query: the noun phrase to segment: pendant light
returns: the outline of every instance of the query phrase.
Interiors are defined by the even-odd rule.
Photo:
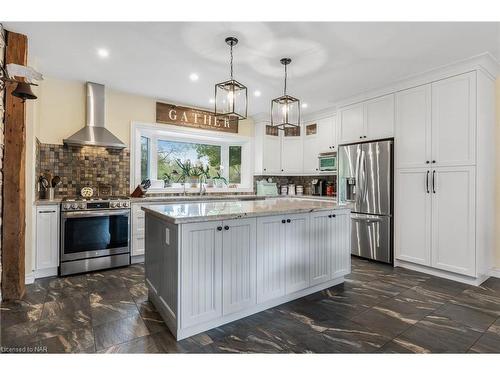
[[[247,116],[247,87],[233,79],[233,47],[238,44],[238,39],[234,37],[228,37],[224,40],[230,47],[230,79],[224,82],[219,83],[215,85],[215,115],[218,117],[225,117],[230,119],[245,119]]]
[[[283,95],[272,100],[271,105],[271,126],[277,127],[280,130],[284,130],[288,128],[296,128],[300,127],[300,100],[289,95],[287,95],[287,66],[293,61],[289,58],[282,58],[280,61],[284,68],[285,77],[284,80],[284,91]]]

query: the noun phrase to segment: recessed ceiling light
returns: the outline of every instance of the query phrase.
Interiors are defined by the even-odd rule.
[[[106,58],[109,57],[109,51],[107,49],[103,48],[99,48],[97,51],[98,56],[102,58]]]
[[[304,108],[308,108],[308,104],[304,102],[305,103],[302,103],[301,107]]]
[[[209,101],[209,103],[213,104],[214,102],[215,104],[215,99],[214,98],[210,98]]]
[[[261,96],[261,92],[259,90],[255,90],[254,92],[254,96],[256,97],[260,97]]]
[[[192,82],[193,80],[193,82],[198,80],[199,78],[198,74],[194,73],[191,73],[189,77]]]

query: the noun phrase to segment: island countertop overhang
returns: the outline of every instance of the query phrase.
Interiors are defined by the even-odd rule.
[[[188,202],[182,203],[158,204],[153,204],[140,208],[145,212],[165,221],[175,224],[193,223],[197,222],[227,220],[243,218],[282,215],[288,215],[321,211],[350,210],[350,205],[342,204],[335,202],[310,199],[296,199],[275,198],[270,199],[251,201],[232,201],[200,202],[192,203]]]

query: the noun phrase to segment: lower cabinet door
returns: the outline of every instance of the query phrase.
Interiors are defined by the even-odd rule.
[[[331,221],[332,247],[330,259],[331,279],[343,276],[350,273],[351,267],[351,217],[350,212],[341,211],[343,212],[335,212],[332,216]]]
[[[222,316],[222,229],[222,222],[205,222],[186,224],[182,224],[181,279],[181,327],[184,328],[205,322]]]
[[[49,206],[41,206],[37,207],[36,220],[36,269],[39,270],[58,267],[59,263],[59,210],[57,205],[53,205]]]
[[[285,265],[286,269],[285,284],[285,290],[287,294],[292,293],[309,287],[309,214],[301,214],[299,215],[291,215],[286,217],[285,232]]]
[[[432,171],[429,169],[401,169],[396,172],[395,181],[395,214],[394,218],[395,238],[395,243],[394,250],[396,259],[423,265],[431,266],[431,221]]]
[[[257,303],[264,302],[285,295],[285,229],[286,222],[285,218],[281,216],[272,216],[268,217],[257,217]],[[285,223],[281,223],[284,219]]]
[[[245,219],[229,220],[223,222],[223,248],[222,252],[223,262],[222,268],[223,278],[223,313],[224,315],[236,312],[256,304],[256,218]]]
[[[476,257],[475,240],[475,167],[441,167],[433,170],[432,209],[432,266],[444,270],[475,277],[475,261]]]
[[[325,212],[317,212],[311,214],[310,221],[310,263],[309,267],[310,281],[311,286],[327,282],[330,278],[331,271],[330,270],[330,254],[333,250],[334,246],[333,241],[333,234],[331,230],[332,224],[332,219],[328,217],[329,213]]]

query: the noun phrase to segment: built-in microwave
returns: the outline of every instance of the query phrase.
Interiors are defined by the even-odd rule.
[[[330,171],[336,171],[337,169],[337,153],[335,152],[332,152],[328,153],[323,153],[319,154],[318,159],[319,167],[319,171],[323,172]]]

